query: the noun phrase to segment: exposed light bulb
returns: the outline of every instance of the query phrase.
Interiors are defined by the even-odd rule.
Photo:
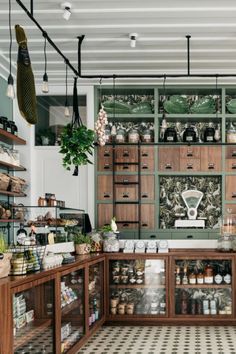
[[[43,78],[42,92],[44,93],[48,93],[49,91],[48,81],[48,77],[47,73],[44,73]]]
[[[72,7],[71,3],[67,2],[61,4],[61,8],[63,9],[63,18],[68,21],[70,19],[71,13],[71,7]]]
[[[65,117],[69,117],[70,115],[70,113],[68,105],[65,105],[65,108],[64,113]]]
[[[11,73],[8,77],[8,84],[6,93],[7,97],[8,97],[12,99],[16,98],[15,97],[14,85],[14,81],[12,76]]]
[[[130,44],[131,48],[135,48],[136,46],[136,40],[138,36],[138,34],[136,33],[131,33],[129,36],[130,40]]]

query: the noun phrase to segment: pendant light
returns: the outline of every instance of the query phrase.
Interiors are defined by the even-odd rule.
[[[9,33],[10,37],[9,54],[9,70],[8,83],[6,95],[10,98],[13,99],[15,98],[14,86],[14,82],[13,77],[11,72],[12,64],[11,56],[12,48],[12,38],[11,21],[11,0],[9,0]]]
[[[46,46],[47,40],[45,35],[44,38],[44,54],[45,66],[43,78],[42,92],[44,93],[48,93],[49,91],[48,83],[47,66],[47,59],[46,50]]]
[[[64,113],[65,117],[69,117],[70,115],[68,100],[68,67],[66,62],[66,84],[65,82],[66,86],[66,93],[65,104],[65,108]]]

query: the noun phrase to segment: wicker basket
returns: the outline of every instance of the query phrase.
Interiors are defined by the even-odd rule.
[[[4,173],[0,173],[0,190],[4,191],[8,191],[7,190],[9,186],[10,180],[10,176]]]
[[[25,188],[27,187],[26,182],[24,179],[18,177],[12,176],[10,178],[10,191],[16,193],[20,193],[24,192]]]

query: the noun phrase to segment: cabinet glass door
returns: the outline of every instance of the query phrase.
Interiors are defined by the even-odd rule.
[[[103,287],[104,262],[100,262],[89,266],[89,328],[92,328],[93,325],[103,317],[104,311],[103,302],[104,296],[103,291],[104,285]]]
[[[12,298],[13,306],[13,349],[15,354],[32,353],[55,353],[54,340],[54,280],[53,280],[31,287],[30,289],[19,292],[13,294]]]
[[[233,305],[232,284],[232,259],[190,259],[186,260],[175,260],[175,310],[174,308],[175,315],[182,316],[190,315],[203,316],[227,316],[225,317],[232,316],[233,312],[232,303]]]
[[[84,269],[79,269],[61,277],[61,352],[65,353],[76,343],[81,339],[85,332],[84,305]]]
[[[109,265],[110,281],[110,308],[109,306],[110,315],[125,315],[129,316],[134,315],[145,315],[166,316],[166,267],[165,260],[161,259],[136,259],[134,260],[112,260]]]

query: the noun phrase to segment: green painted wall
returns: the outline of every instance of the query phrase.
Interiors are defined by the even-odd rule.
[[[8,118],[9,120],[13,120],[13,103],[11,99],[6,96],[7,84],[7,83],[1,76],[0,78],[0,116],[4,116]]]

